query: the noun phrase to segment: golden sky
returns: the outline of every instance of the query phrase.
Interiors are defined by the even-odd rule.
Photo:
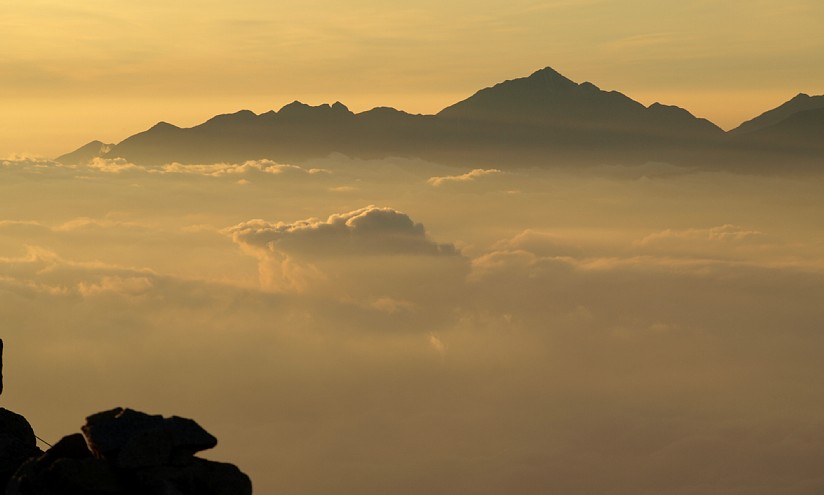
[[[293,2],[253,0],[224,1],[194,0],[128,2],[116,0],[3,0],[0,21],[0,154],[25,153],[53,156],[75,148],[95,138],[114,143],[163,119],[182,126],[194,125],[215,114],[246,108],[259,112],[275,109],[295,99],[314,104],[339,100],[357,112],[382,105],[428,114],[497,82],[525,75],[550,65],[577,82],[590,80],[604,89],[616,89],[646,104],[656,101],[680,105],[728,129],[802,92],[824,94],[824,3],[814,0],[728,0],[724,1],[580,0],[537,1],[527,0],[424,1],[414,2],[359,0],[343,4],[329,0]]]

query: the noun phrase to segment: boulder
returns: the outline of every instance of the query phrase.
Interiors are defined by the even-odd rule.
[[[115,463],[118,467],[131,468],[183,464],[197,452],[215,447],[218,440],[192,420],[175,416],[167,418],[157,415],[150,415],[129,409],[117,408],[90,416],[82,430],[90,449],[95,456]]]
[[[135,437],[146,431],[161,429],[163,422],[162,416],[156,415],[150,415],[129,409],[117,408],[86,417],[86,423],[81,429],[88,445],[94,455],[99,458],[114,461],[127,443]]]

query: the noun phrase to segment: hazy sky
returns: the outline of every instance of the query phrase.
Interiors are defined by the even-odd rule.
[[[381,104],[421,113],[434,112],[485,87],[550,65],[577,82],[589,80],[605,89],[617,89],[646,104],[656,101],[680,105],[728,129],[802,92],[824,94],[824,4],[816,0],[747,0],[662,2],[650,0],[467,1],[409,2],[362,0],[344,3],[321,0],[297,2],[187,0],[130,2],[114,0],[3,0],[0,4],[0,155],[26,152],[54,157],[95,138],[114,143],[163,119],[187,127],[216,114],[247,108],[260,112],[279,107],[295,99],[314,104],[339,100],[358,112]]]

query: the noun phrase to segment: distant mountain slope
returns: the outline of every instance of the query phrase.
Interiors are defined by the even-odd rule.
[[[165,122],[159,122],[149,129],[134,135],[117,144],[114,148],[103,156],[109,158],[124,158],[132,162],[140,164],[150,164],[157,165],[177,161],[187,155],[198,156],[203,146],[209,144],[193,134],[190,129],[184,129]]]
[[[162,122],[113,146],[102,156],[123,158],[139,164],[239,162],[262,158],[298,163],[338,152],[352,157],[373,158],[392,156],[414,157],[448,164],[505,167],[624,163],[631,164],[655,161],[724,167],[730,164],[768,163],[792,152],[795,145],[806,164],[815,163],[824,153],[814,144],[822,140],[820,115],[807,107],[821,104],[820,98],[802,95],[740,127],[749,132],[726,133],[706,119],[698,118],[683,108],[655,103],[647,107],[617,91],[603,91],[590,82],[576,83],[548,67],[526,77],[505,81],[483,90],[432,115],[414,115],[384,106],[356,114],[340,103],[311,106],[295,101],[277,110],[258,114],[247,110],[216,116],[193,128],[181,128]],[[79,162],[98,156],[102,150],[90,144],[59,159]]]
[[[779,106],[743,123],[736,128],[730,131],[730,135],[740,135],[760,130],[778,123],[794,114],[804,111],[824,108],[824,95],[816,96],[811,96],[801,93]]]
[[[796,153],[817,154],[824,151],[824,108],[817,108],[813,109],[797,112],[775,124],[747,133],[740,138],[746,142]]]
[[[87,163],[93,159],[102,156],[111,150],[116,145],[100,142],[102,141],[95,140],[83,146],[72,152],[59,156],[54,160],[67,165],[74,165]]]

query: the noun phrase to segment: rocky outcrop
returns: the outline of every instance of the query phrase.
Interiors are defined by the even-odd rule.
[[[65,437],[43,454],[25,463],[12,478],[6,491],[6,495],[49,495],[53,494],[116,495],[136,494],[147,495],[250,495],[252,491],[251,480],[234,465],[211,461],[195,457],[195,453],[215,446],[218,440],[192,420],[178,417],[165,418],[128,409],[118,408],[89,416],[81,434],[74,434]]]
[[[81,433],[66,436],[44,453],[36,445],[37,438],[31,426],[23,416],[0,407],[0,493],[11,495],[252,495],[251,480],[234,465],[211,461],[195,457],[196,453],[216,446],[217,439],[192,420],[175,416],[167,418],[122,408],[101,412],[88,417]],[[3,343],[0,339],[0,393],[2,393],[2,359]]]

